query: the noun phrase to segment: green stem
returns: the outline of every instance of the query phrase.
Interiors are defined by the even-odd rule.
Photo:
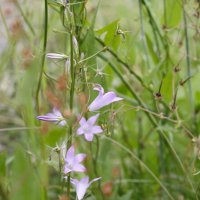
[[[97,55],[103,51],[105,51],[107,48],[108,50],[108,48],[112,43],[114,41],[115,37],[119,36],[115,34],[113,38],[110,43],[101,50],[89,57],[85,59],[79,61],[77,64],[82,63],[82,62],[87,60]]]
[[[189,54],[190,56],[189,41],[188,33],[187,24],[186,13],[185,15],[184,5],[182,8],[183,8],[183,12],[185,32],[186,46],[186,51],[188,56],[187,57],[187,67],[188,77],[191,77],[191,69],[190,71],[191,66],[190,59]],[[192,88],[191,83],[191,79],[189,79],[188,82],[189,86],[189,90],[190,104],[190,109],[193,120],[195,120],[194,109],[193,101]]]
[[[70,99],[70,109],[72,112],[73,108],[73,104],[74,90],[74,84],[75,80],[74,82],[75,77],[74,73],[73,58],[73,36],[71,32],[70,37],[70,51],[71,49],[70,62],[71,78],[71,82]],[[67,145],[68,150],[70,146],[71,146],[72,140],[72,124],[70,124],[68,137],[69,139]],[[67,188],[67,198],[70,199],[70,175],[68,177],[67,186],[68,190]],[[71,31],[73,27],[71,25]]]
[[[141,34],[143,45],[144,51],[146,56],[147,66],[149,70],[150,68],[149,60],[148,56],[147,47],[146,40],[144,32],[143,21],[142,14],[141,1],[143,0],[138,0],[139,6],[140,19],[141,29]]]
[[[48,0],[45,0],[45,19],[44,23],[45,21],[44,26],[44,37],[43,52],[41,67],[39,78],[38,85],[37,87],[35,99],[36,99],[36,104],[38,115],[39,113],[39,93],[41,85],[43,70],[44,69],[45,57],[46,55],[45,54],[46,50],[47,38],[48,20]]]

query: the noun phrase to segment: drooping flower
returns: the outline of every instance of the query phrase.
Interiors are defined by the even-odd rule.
[[[79,123],[81,127],[78,129],[76,134],[79,135],[84,134],[86,140],[91,141],[93,140],[93,134],[95,134],[103,132],[103,129],[102,131],[101,126],[100,126],[95,125],[94,127],[94,124],[96,121],[100,113],[97,114],[97,115],[90,117],[86,122],[86,119],[84,117],[80,118],[82,117],[78,114],[75,115],[77,115],[77,119],[80,120]]]
[[[66,59],[70,56],[68,56],[64,54],[50,53],[46,54],[47,57],[54,59]]]
[[[72,171],[74,171],[85,172],[86,170],[86,169],[83,165],[79,164],[86,156],[86,154],[76,154],[78,155],[74,156],[74,146],[72,145],[69,149],[67,153],[67,155],[66,159],[64,159],[66,162],[65,166],[65,170],[64,173],[66,174]]]
[[[62,115],[60,111],[56,109],[56,107],[53,108],[53,113],[48,113],[44,116],[38,116],[37,118],[43,121],[48,121],[53,122],[62,126],[63,126],[67,123],[66,122]]]
[[[89,183],[88,184],[89,180],[89,176],[86,176],[86,177],[82,179],[79,181],[75,179],[72,179],[71,177],[70,182],[76,186],[76,193],[78,200],[82,200],[85,194],[87,189],[90,185],[92,183],[102,178],[103,177],[101,177],[94,179]]]
[[[98,86],[96,87],[94,87],[93,90],[98,90],[99,92],[99,94],[93,102],[89,105],[88,110],[90,111],[94,111],[99,109],[113,102],[119,101],[124,99],[122,98],[116,97],[116,94],[113,92],[108,92],[105,94],[104,95],[104,90],[100,84],[94,84]]]

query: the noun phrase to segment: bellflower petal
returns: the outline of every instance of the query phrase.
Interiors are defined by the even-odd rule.
[[[76,134],[79,135],[84,134],[84,132],[82,128],[83,127],[79,127],[79,129],[78,129]]]
[[[100,113],[99,113],[96,115],[91,117],[86,121],[84,117],[82,117],[83,121],[80,120],[79,123],[81,126],[77,131],[76,135],[84,134],[84,135],[86,139],[86,140],[91,141],[93,140],[93,134],[99,133],[103,132],[103,131],[100,126],[94,126],[95,123]],[[77,114],[77,118],[79,119],[80,114]]]
[[[101,126],[93,126],[91,129],[91,133],[92,131],[94,135],[95,134],[103,132],[103,129],[102,131]]]
[[[76,186],[76,192],[78,199],[78,200],[82,200],[83,199],[87,189],[91,183],[100,179],[101,179],[101,177],[94,179],[89,183],[88,184],[89,180],[89,176],[86,176],[86,177],[82,179],[79,181],[75,179],[72,179],[71,177],[70,182]]]
[[[97,119],[100,114],[99,112],[97,115],[93,116],[88,119],[87,124],[89,127],[92,126],[93,126]]]
[[[76,154],[78,155],[74,156],[74,146],[72,145],[69,149],[67,153],[67,156],[65,160],[66,161],[65,168],[65,174],[66,174],[72,171],[76,171],[83,172],[87,170],[83,167],[83,166],[79,164],[86,156],[86,154]]]
[[[53,113],[48,113],[44,116],[38,116],[37,118],[44,121],[48,121],[53,122],[62,126],[63,126],[67,123],[66,122],[63,117],[60,111],[56,109],[56,107],[53,108]]]
[[[95,90],[99,91],[99,94],[93,102],[89,105],[88,110],[90,111],[94,111],[99,109],[107,105],[108,105],[113,102],[118,101],[124,99],[122,98],[116,97],[116,94],[113,92],[109,92],[105,94],[104,95],[104,90],[101,85],[97,84],[95,84],[95,85],[99,86],[92,89]]]
[[[100,178],[93,179],[89,184],[89,185],[94,182],[102,178],[103,177],[98,177]]]
[[[83,125],[86,123],[86,119],[84,117],[81,118],[81,115],[78,114],[76,114],[77,118],[79,120],[79,123],[82,126]],[[81,118],[81,119],[80,118]]]
[[[77,164],[73,167],[73,171],[85,172],[86,170],[86,169],[83,165],[79,164]]]
[[[86,140],[91,142],[93,139],[93,134],[86,134],[84,135]]]
[[[78,163],[83,161],[86,156],[86,154],[79,154],[75,156],[74,159],[74,164],[78,164]]]

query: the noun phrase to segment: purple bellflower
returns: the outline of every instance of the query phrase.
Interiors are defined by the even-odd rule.
[[[71,177],[70,182],[76,186],[76,193],[78,200],[82,200],[85,194],[87,189],[90,185],[92,183],[102,178],[103,177],[101,177],[94,179],[89,183],[88,184],[89,180],[89,176],[86,176],[86,177],[82,179],[79,181],[75,179],[72,179]]]
[[[38,116],[37,118],[44,121],[48,121],[53,122],[62,126],[63,126],[67,123],[66,122],[63,117],[60,111],[56,109],[56,107],[53,108],[53,113],[48,113],[44,116]]]
[[[86,156],[86,154],[76,154],[78,155],[74,156],[74,146],[72,145],[69,149],[67,153],[66,159],[64,159],[66,162],[65,166],[65,170],[64,173],[66,174],[72,171],[86,172],[86,168],[80,164],[78,163],[81,162]]]
[[[93,102],[89,105],[88,110],[90,111],[94,111],[99,109],[113,102],[120,101],[118,100],[123,100],[123,98],[116,97],[116,94],[113,92],[108,92],[105,94],[104,95],[104,90],[100,84],[94,84],[98,86],[99,87],[94,87],[93,90],[98,90],[99,92],[99,94]]]
[[[97,115],[90,117],[86,122],[86,119],[84,117],[80,118],[82,117],[78,114],[76,114],[77,116],[78,121],[80,119],[79,123],[81,126],[77,131],[77,133],[75,134],[79,135],[84,134],[86,140],[91,141],[93,140],[93,134],[95,134],[103,132],[103,129],[102,131],[101,126],[94,126],[94,124],[96,121],[100,113],[97,114]]]

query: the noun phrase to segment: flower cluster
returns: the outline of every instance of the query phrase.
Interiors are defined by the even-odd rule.
[[[68,178],[68,174],[74,171],[79,172],[86,172],[86,168],[82,165],[78,163],[83,161],[86,156],[86,154],[80,154],[74,155],[74,146],[72,145],[69,149],[66,156],[65,150],[66,148],[65,143],[64,141],[60,149],[60,153],[62,157],[62,161],[64,162],[64,170],[63,170],[65,175],[64,178]],[[82,116],[80,114],[76,114],[78,122],[79,122],[80,126],[77,130],[76,134],[79,135],[84,134],[86,140],[91,142],[93,139],[93,135],[99,133],[101,133],[107,129],[102,130],[101,126],[95,125],[94,125],[98,118],[100,114],[101,113],[98,113],[87,120]],[[109,104],[112,103],[123,99],[115,96],[117,95],[113,92],[109,92],[104,94],[104,90],[102,86],[96,83],[93,89],[99,91],[99,94],[95,99],[88,107],[88,111],[92,112],[97,110]],[[89,176],[85,176],[87,177],[83,178],[79,181],[75,179],[71,178],[70,182],[76,186],[76,193],[78,200],[82,200],[84,196],[88,187],[89,187],[91,183],[100,179],[101,179],[101,177],[94,179],[90,182],[89,181]],[[66,125],[66,121],[63,117],[60,111],[56,109],[56,107],[53,108],[53,113],[48,113],[44,116],[38,116],[37,118],[44,121],[48,121],[53,122],[59,125],[64,126]],[[49,57],[56,58],[60,58],[64,55],[52,55],[48,55]]]

